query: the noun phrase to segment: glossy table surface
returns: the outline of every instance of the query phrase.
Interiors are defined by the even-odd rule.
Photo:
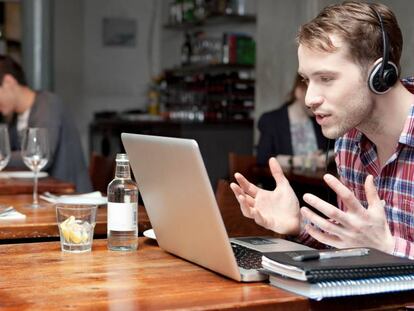
[[[29,178],[0,178],[0,195],[23,194],[29,194],[33,193],[33,179]],[[47,177],[43,178],[38,178],[38,192],[40,193],[48,191],[53,193],[62,194],[72,193],[75,192],[75,185],[71,183],[59,180],[55,178],[51,177]]]
[[[2,261],[0,268],[0,309],[5,310],[160,310],[166,309],[207,310],[340,310],[396,309],[414,303],[414,292],[329,299],[318,302],[281,290],[264,283],[252,283],[248,284],[238,283],[171,255],[160,249],[155,242],[146,238],[140,238],[138,252],[115,252],[107,250],[106,239],[94,239],[92,252],[80,254],[70,254],[61,252],[59,242],[52,242],[0,245],[0,257]]]
[[[23,239],[50,238],[59,238],[59,233],[56,221],[56,213],[54,204],[40,200],[41,207],[35,209],[29,206],[32,199],[32,195],[2,195],[0,198],[0,204],[8,204],[14,206],[16,210],[25,215],[25,219],[20,220],[4,219],[0,218],[0,240]],[[102,205],[98,207],[95,231],[95,235],[106,235],[107,225],[107,212],[106,205]],[[140,233],[150,228],[150,222],[143,206],[139,206],[138,211],[138,227]]]

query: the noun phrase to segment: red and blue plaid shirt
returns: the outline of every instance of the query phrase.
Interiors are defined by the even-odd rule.
[[[381,170],[375,146],[366,136],[356,129],[352,129],[342,137],[336,140],[335,148],[337,169],[341,182],[350,189],[365,208],[368,206],[364,186],[365,179],[369,174],[373,175],[377,189],[380,198],[386,202],[385,210],[390,229],[395,239],[394,255],[414,258],[414,101],[394,153]],[[410,92],[414,93],[414,77],[402,80],[402,82]],[[303,232],[299,238],[302,242],[316,246],[316,241]],[[343,203],[338,199],[339,209],[344,210]]]

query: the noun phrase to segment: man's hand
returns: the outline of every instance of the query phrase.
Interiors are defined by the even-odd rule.
[[[300,230],[300,223],[299,202],[294,192],[285,176],[279,164],[275,158],[269,159],[269,166],[272,174],[276,182],[276,188],[272,191],[263,190],[248,181],[245,177],[238,173],[234,174],[238,184],[234,183],[230,185],[240,205],[241,210],[244,216],[254,219],[257,224],[281,234],[298,234]]]
[[[374,182],[372,175],[367,176],[365,183],[365,190],[369,208],[365,209],[351,191],[346,187],[336,178],[329,174],[324,175],[325,182],[336,192],[338,199],[342,200],[346,210],[342,211],[330,204],[311,194],[304,194],[304,201],[327,216],[330,219],[324,219],[304,206],[301,210],[302,216],[307,219],[316,226],[308,225],[305,228],[311,236],[320,242],[337,248],[360,247],[370,247],[378,249],[388,253],[392,253],[394,248],[395,241],[390,231],[385,212],[385,201],[380,200]]]

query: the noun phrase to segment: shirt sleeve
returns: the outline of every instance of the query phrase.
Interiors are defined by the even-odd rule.
[[[414,242],[411,242],[400,237],[395,237],[395,243],[394,250],[392,254],[396,256],[403,257],[407,257],[410,259],[414,259]]]

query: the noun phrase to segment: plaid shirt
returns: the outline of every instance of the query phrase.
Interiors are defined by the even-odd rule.
[[[360,131],[353,129],[337,140],[335,146],[336,160],[338,172],[341,182],[350,189],[365,208],[368,206],[364,186],[365,179],[369,174],[373,175],[377,189],[380,198],[386,202],[385,210],[390,230],[396,241],[393,254],[399,256],[407,256],[414,259],[414,102],[401,134],[395,151],[381,171],[379,164],[375,145],[364,135]],[[301,242],[315,246],[321,246],[304,231],[298,238]],[[402,80],[409,92],[414,93],[414,77]],[[343,202],[338,200],[339,209],[344,210]]]

